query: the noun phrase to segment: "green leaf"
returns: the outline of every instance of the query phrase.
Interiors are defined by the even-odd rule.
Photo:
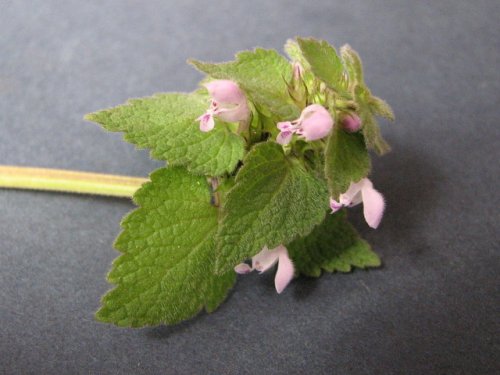
[[[284,47],[284,49],[286,53],[292,61],[296,61],[300,63],[305,70],[310,70],[310,66],[307,60],[305,59],[303,54],[298,43],[294,40],[290,39],[288,39]]]
[[[336,199],[340,194],[346,191],[351,182],[356,182],[369,174],[371,166],[370,158],[363,137],[360,133],[348,133],[338,127],[335,127],[328,139],[325,151],[325,174],[331,196]]]
[[[379,154],[383,154],[389,151],[390,147],[386,141],[382,137],[378,123],[375,116],[381,116],[387,118],[392,121],[394,120],[394,115],[389,105],[381,99],[372,95],[365,83],[364,79],[362,62],[358,54],[348,45],[344,45],[341,49],[341,55],[349,75],[349,88],[353,91],[356,102],[358,104],[360,117],[362,121],[362,132],[365,138],[366,145],[369,149],[373,149]]]
[[[140,207],[127,216],[122,223],[123,230],[115,242],[115,247],[123,254],[114,261],[108,280],[117,286],[103,297],[101,309],[96,313],[97,319],[118,325],[135,327],[165,323],[173,324],[194,316],[205,306],[207,311],[213,311],[225,298],[235,279],[233,270],[220,276],[214,275],[214,236],[217,230],[217,220],[218,210],[210,204],[211,195],[209,187],[205,178],[192,175],[179,166],[156,170],[151,176],[151,182],[145,184],[134,196],[135,203]]]
[[[385,141],[380,132],[380,128],[376,119],[370,111],[364,108],[360,110],[360,116],[363,125],[362,132],[365,138],[366,143],[367,147],[376,151],[380,156],[390,151],[391,149],[390,145]]]
[[[228,79],[237,82],[257,108],[266,115],[270,114],[276,116],[281,120],[294,119],[298,117],[299,111],[292,101],[288,94],[287,82],[289,81],[292,75],[292,71],[291,64],[282,56],[273,50],[266,50],[258,48],[253,51],[246,51],[238,53],[235,61],[223,63],[209,63],[192,60],[188,61],[199,70],[207,74],[216,79]]]
[[[365,138],[367,148],[375,150],[378,154],[382,155],[390,150],[390,146],[382,137],[378,123],[374,115],[374,109],[371,103],[373,97],[368,89],[362,86],[355,86],[355,96],[359,107],[358,111],[362,122],[362,132]]]
[[[352,49],[350,45],[346,44],[347,45],[342,46],[340,50],[341,56],[344,63],[348,72],[350,82],[352,87],[357,84],[365,85],[364,81],[363,68],[361,60],[357,52]]]
[[[380,116],[385,118],[391,121],[395,121],[395,116],[392,109],[387,102],[378,97],[374,96],[371,96],[370,103],[370,107],[374,115]]]
[[[352,267],[364,268],[380,266],[381,262],[377,254],[371,250],[370,245],[365,241],[361,239],[355,229],[348,222],[344,211],[340,211],[332,215],[328,215],[322,224],[314,228],[312,232],[306,237],[300,238],[287,245],[290,257],[292,258],[296,271],[307,276],[317,277],[321,275],[321,270],[332,272],[336,271],[345,272],[351,271]]]
[[[328,207],[328,196],[325,184],[311,175],[296,158],[285,156],[281,146],[275,143],[269,142],[258,144],[248,153],[243,162],[243,166],[236,177],[236,184],[229,192],[225,203],[217,237],[217,253],[216,270],[222,272],[231,269],[240,262],[256,254],[266,245],[271,249],[290,242],[298,236],[303,236],[309,233],[314,226],[322,222]]]
[[[298,43],[304,57],[308,62],[314,75],[326,84],[330,88],[340,94],[345,95],[346,93],[343,87],[344,73],[344,67],[342,61],[333,47],[327,42],[323,40],[318,40],[311,38],[297,38]]]
[[[124,139],[140,148],[151,148],[151,157],[162,160],[167,160],[171,166],[184,166],[191,172],[197,174],[205,174],[215,176],[230,173],[234,170],[239,160],[243,158],[245,145],[244,140],[239,136],[231,132],[226,124],[218,122],[213,130],[207,133],[200,131],[197,118],[204,113],[208,106],[208,101],[205,96],[196,94],[171,93],[167,94],[158,94],[147,98],[130,100],[124,105],[87,115],[86,119],[100,124],[109,131],[125,133]]]

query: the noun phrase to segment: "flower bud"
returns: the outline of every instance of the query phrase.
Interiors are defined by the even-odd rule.
[[[299,62],[294,62],[292,67],[293,71],[293,79],[296,81],[302,79],[304,70],[302,66]]]
[[[341,121],[343,129],[348,132],[356,132],[360,130],[361,126],[361,121],[360,117],[355,114],[351,114],[343,117]]]
[[[291,80],[287,84],[289,94],[292,99],[300,108],[304,108],[306,106],[307,98],[307,89],[306,85],[304,81],[304,69],[299,62],[294,62],[292,65],[292,76]]]

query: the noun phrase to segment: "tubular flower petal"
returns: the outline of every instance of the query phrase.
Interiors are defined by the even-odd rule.
[[[364,178],[357,183],[351,183],[347,191],[340,195],[338,202],[332,198],[330,198],[330,207],[333,213],[344,207],[351,207],[363,202],[363,210],[365,219],[368,225],[373,228],[376,229],[380,223],[385,209],[385,203],[382,194],[373,188],[372,182],[368,178]]]
[[[204,132],[206,132],[210,131],[214,128],[215,124],[213,117],[213,113],[208,113],[208,110],[207,112],[197,119],[198,120],[200,121],[200,130]]]
[[[207,132],[213,129],[215,124],[214,119],[214,115],[224,121],[231,122],[245,121],[248,119],[250,111],[244,94],[235,82],[228,80],[216,80],[205,84],[211,98],[210,105],[206,112],[197,119],[200,123],[200,131]]]
[[[266,246],[256,255],[252,259],[252,267],[245,263],[238,264],[234,269],[238,274],[245,274],[255,270],[261,273],[266,271],[278,262],[278,268],[275,277],[275,288],[278,293],[282,292],[293,278],[294,274],[294,267],[292,262],[288,255],[288,252],[285,246],[281,245],[270,251]]]
[[[280,133],[277,138],[277,142],[283,145],[289,144],[294,133],[302,137],[307,141],[313,141],[323,138],[329,134],[333,126],[333,119],[327,110],[322,106],[318,104],[312,104],[305,108],[302,112],[300,117],[293,121],[281,122],[277,124]]]

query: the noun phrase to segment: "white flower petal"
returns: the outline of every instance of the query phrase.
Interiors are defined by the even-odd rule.
[[[200,130],[203,132],[207,132],[212,131],[215,125],[214,119],[212,114],[208,112],[198,118],[200,122]]]
[[[252,268],[262,273],[270,268],[278,261],[279,253],[276,251],[271,251],[265,246],[259,253],[252,258]]]
[[[239,274],[246,274],[251,272],[252,270],[252,269],[248,264],[244,263],[241,263],[234,267],[234,271]]]
[[[376,229],[380,223],[384,212],[385,206],[384,199],[381,193],[374,189],[372,183],[368,179],[369,185],[368,183],[363,187],[362,192],[363,205],[364,215],[366,221],[370,227]]]
[[[351,183],[348,189],[345,193],[341,194],[339,198],[339,203],[340,203],[345,206],[353,206],[357,204],[361,203],[362,199],[360,193],[366,179],[363,179],[356,183]]]
[[[294,274],[294,267],[292,262],[288,255],[288,251],[285,247],[281,245],[276,249],[279,255],[278,268],[275,277],[275,287],[278,294],[279,294],[283,291],[293,278]]]

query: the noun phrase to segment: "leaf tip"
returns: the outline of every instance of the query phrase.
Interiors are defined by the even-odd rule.
[[[109,116],[106,110],[102,110],[104,111],[100,111],[86,114],[86,115],[83,116],[84,120],[89,121],[94,123],[103,124],[103,123],[108,116],[109,118]]]
[[[197,60],[192,58],[188,58],[186,61],[186,63],[190,65],[195,66],[201,62]]]
[[[84,115],[83,119],[88,121],[95,122],[96,116],[97,118],[97,113],[95,112],[91,113],[89,113]]]
[[[380,156],[382,156],[390,152],[391,151],[391,147],[385,140],[381,140],[383,141],[379,142],[375,145],[375,149],[376,153]]]

